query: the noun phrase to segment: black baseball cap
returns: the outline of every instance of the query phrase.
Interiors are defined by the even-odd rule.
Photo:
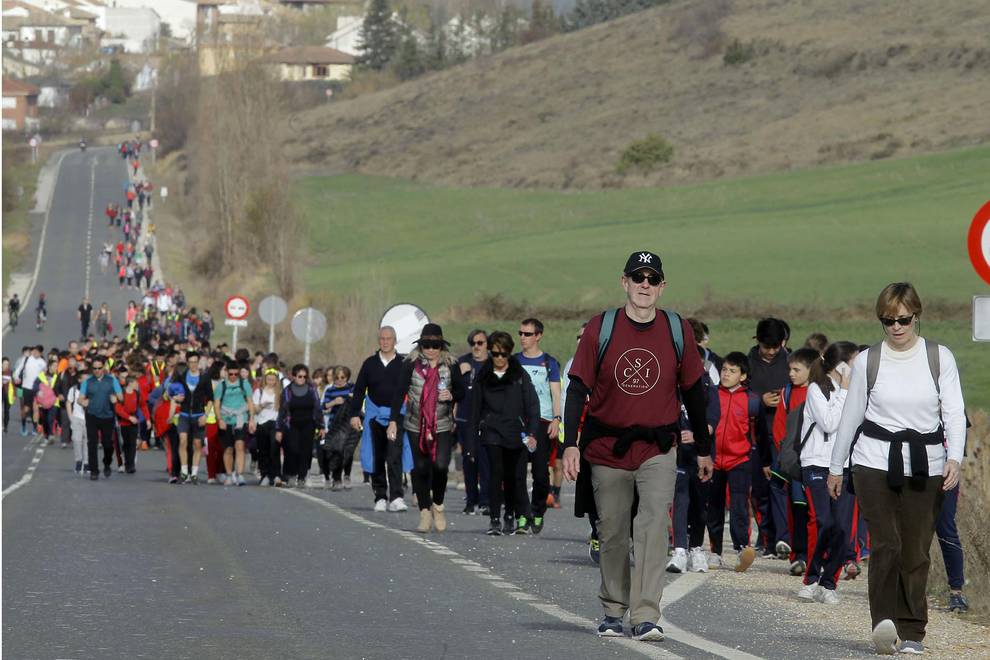
[[[626,263],[623,273],[627,275],[644,269],[653,271],[663,279],[664,275],[662,268],[662,263],[659,255],[648,251],[638,251],[631,254]]]

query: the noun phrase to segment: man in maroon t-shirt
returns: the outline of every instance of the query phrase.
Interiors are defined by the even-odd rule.
[[[579,441],[570,433],[566,437],[563,459],[565,477],[578,481],[578,502],[584,501],[583,510],[597,516],[601,550],[601,585],[599,596],[606,614],[597,632],[603,637],[623,636],[622,618],[628,610],[634,639],[660,642],[664,637],[658,623],[667,551],[666,521],[676,482],[676,459],[673,444],[679,435],[679,390],[694,433],[701,480],[706,481],[711,477],[710,438],[706,420],[702,362],[696,350],[676,350],[670,319],[682,325],[681,337],[693,337],[691,327],[676,315],[658,314],[656,303],[666,285],[659,255],[645,251],[630,255],[620,280],[627,297],[624,308],[617,310],[607,347],[599,363],[599,340],[605,315],[598,315],[587,324],[570,370],[565,412],[565,428],[581,428]],[[640,498],[633,525],[635,567],[629,565],[628,538],[636,491]],[[587,396],[588,402],[583,427],[580,422]],[[593,502],[586,501],[592,491]]]

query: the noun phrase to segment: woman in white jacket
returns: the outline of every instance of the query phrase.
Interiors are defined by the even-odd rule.
[[[963,397],[955,360],[950,350],[920,337],[916,332],[923,307],[915,288],[907,283],[894,283],[882,290],[875,311],[885,333],[884,341],[861,353],[855,360],[846,401],[832,453],[828,485],[833,498],[841,494],[843,470],[851,451],[853,482],[862,513],[869,524],[872,543],[868,591],[873,629],[873,642],[879,654],[922,653],[927,619],[926,591],[932,539],[944,492],[958,485],[966,431]]]
[[[844,563],[849,558],[855,505],[855,499],[846,487],[835,500],[830,498],[827,482],[834,438],[839,426],[850,382],[851,364],[858,353],[858,345],[844,340],[829,345],[821,358],[812,364],[810,371],[810,381],[803,413],[802,438],[807,437],[801,452],[802,477],[808,504],[808,561],[802,587],[798,594],[799,599],[820,602],[831,605],[840,602],[835,592],[837,579]]]

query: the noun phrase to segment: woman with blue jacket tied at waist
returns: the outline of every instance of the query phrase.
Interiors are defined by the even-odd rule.
[[[420,513],[420,521],[416,531],[427,533],[434,528],[440,533],[446,529],[444,502],[454,431],[453,405],[463,397],[466,388],[455,358],[448,352],[449,342],[444,341],[441,326],[428,322],[423,328],[415,348],[404,361],[391,407],[391,417],[385,434],[390,443],[399,442],[399,423],[408,435],[414,461],[411,477]]]
[[[945,493],[958,485],[965,441],[966,425],[963,398],[955,359],[948,349],[917,335],[922,307],[917,291],[908,283],[893,283],[884,289],[877,300],[876,313],[885,333],[884,341],[860,353],[854,361],[849,388],[831,456],[828,484],[831,497],[838,498],[844,487],[843,470],[851,451],[853,484],[864,518],[869,522],[872,545],[868,590],[873,630],[872,640],[878,654],[922,653],[928,612],[926,593],[932,538]]]

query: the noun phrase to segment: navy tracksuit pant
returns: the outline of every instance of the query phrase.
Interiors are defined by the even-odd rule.
[[[963,552],[955,521],[959,494],[958,484],[954,489],[946,492],[944,498],[940,514],[936,522],[936,534],[940,545],[950,590],[961,590],[965,582]]]
[[[710,495],[706,517],[712,553],[722,555],[726,501],[726,490],[729,490],[730,522],[730,534],[734,549],[738,551],[749,545],[749,499],[751,484],[751,461],[747,461],[729,470],[714,470],[710,485]]]
[[[833,501],[827,490],[828,468],[813,466],[802,468],[802,475],[808,497],[808,553],[809,559],[804,580],[805,585],[817,582],[824,588],[834,590],[842,565],[856,558],[853,547],[855,510],[855,498],[846,487],[850,478],[847,470],[840,497]]]

